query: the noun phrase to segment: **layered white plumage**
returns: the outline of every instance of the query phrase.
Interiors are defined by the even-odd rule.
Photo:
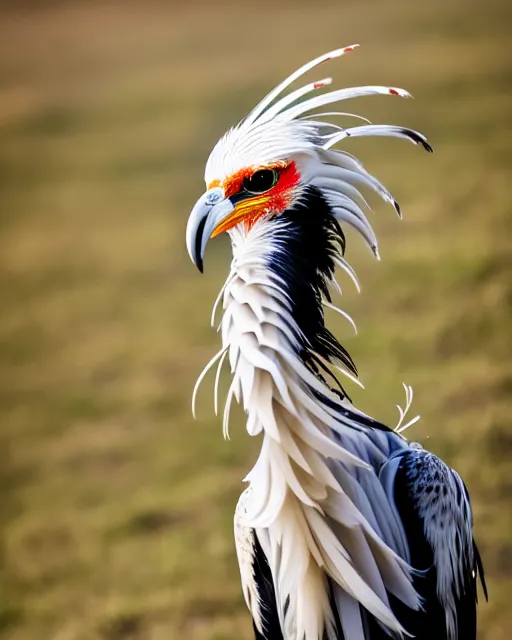
[[[225,417],[233,396],[242,403],[247,414],[247,429],[250,435],[263,434],[262,448],[257,463],[246,479],[250,484],[250,490],[243,494],[243,515],[237,522],[238,527],[256,530],[272,569],[281,610],[290,595],[289,614],[283,623],[287,638],[320,638],[330,610],[325,571],[341,586],[337,596],[343,608],[353,607],[350,597],[361,603],[387,627],[402,633],[402,629],[389,607],[386,589],[415,609],[420,604],[411,583],[407,563],[408,549],[399,520],[375,506],[388,501],[373,470],[377,460],[385,464],[390,452],[388,439],[373,433],[371,437],[361,432],[359,425],[348,417],[341,422],[339,412],[318,401],[311,389],[326,393],[326,387],[306,367],[296,354],[295,326],[285,291],[269,279],[262,257],[268,257],[269,246],[278,252],[280,237],[287,230],[276,223],[270,230],[263,222],[255,225],[247,235],[238,230],[232,232],[233,250],[233,273],[224,292],[224,313],[221,325],[223,344],[228,350],[233,380],[229,389]],[[249,575],[244,586],[247,595],[255,590]],[[259,605],[252,596],[253,612],[257,618]],[[339,434],[341,442],[336,442],[329,433],[331,429]],[[331,392],[330,398],[338,407],[340,399]],[[397,435],[395,446],[406,446]],[[346,630],[355,638],[351,626]]]

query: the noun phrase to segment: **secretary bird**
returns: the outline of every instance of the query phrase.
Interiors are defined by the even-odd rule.
[[[236,508],[234,530],[243,591],[258,640],[375,640],[410,637],[422,640],[475,640],[476,632],[477,576],[486,594],[481,561],[473,537],[470,499],[461,477],[436,456],[404,438],[404,417],[412,399],[412,390],[406,386],[406,408],[395,431],[356,409],[332,369],[357,383],[357,371],[352,358],[325,325],[324,308],[334,308],[352,322],[347,314],[332,304],[331,291],[338,288],[334,273],[337,266],[358,286],[357,276],[344,257],[346,224],[357,230],[378,258],[377,240],[364,211],[368,206],[361,190],[373,190],[400,215],[399,205],[387,189],[350,154],[333,148],[348,137],[385,136],[405,138],[431,152],[431,148],[423,134],[400,126],[375,125],[358,116],[335,111],[317,112],[318,108],[345,100],[374,94],[410,97],[403,89],[380,86],[348,88],[310,95],[331,83],[330,77],[285,92],[293,82],[316,66],[355,50],[356,45],[327,53],[304,65],[271,91],[238,125],[229,130],[213,149],[205,169],[206,190],[192,210],[185,235],[190,256],[201,272],[207,240],[227,231],[234,252],[230,272],[215,302],[212,323],[219,303],[224,308],[220,327],[222,346],[200,376],[192,398],[207,371],[218,362],[215,384],[215,410],[222,364],[227,356],[233,374],[224,409],[223,430],[227,437],[230,407],[234,397],[245,409],[249,436],[261,435],[261,451]],[[323,119],[340,116],[360,119],[356,126],[342,127]]]

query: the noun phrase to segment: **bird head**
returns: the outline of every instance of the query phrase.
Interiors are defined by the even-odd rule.
[[[424,136],[415,131],[398,126],[374,125],[359,116],[336,111],[311,113],[321,107],[356,97],[375,94],[410,97],[405,90],[392,87],[369,86],[335,90],[311,97],[312,93],[329,85],[332,78],[325,78],[286,93],[286,89],[302,75],[321,64],[353,51],[358,44],[329,52],[302,66],[271,91],[241,122],[226,133],[215,146],[207,162],[205,173],[206,191],[194,206],[188,222],[186,240],[191,259],[202,272],[205,248],[209,239],[235,228],[247,235],[256,223],[272,225],[283,212],[291,210],[313,192],[323,198],[337,223],[346,223],[358,229],[377,257],[378,251],[376,238],[363,210],[367,205],[360,189],[366,187],[375,191],[401,215],[397,202],[378,180],[371,176],[352,155],[331,148],[345,138],[373,135],[403,137],[432,151]],[[328,116],[346,116],[363,120],[363,124],[347,128],[322,120]]]

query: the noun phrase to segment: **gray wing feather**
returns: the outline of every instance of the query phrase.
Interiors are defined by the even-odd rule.
[[[470,640],[476,637],[476,582],[481,566],[472,531],[473,520],[469,495],[459,475],[436,456],[417,445],[413,445],[408,449],[395,453],[381,469],[379,475],[390,504],[404,525],[408,539],[412,566],[424,574],[417,582],[418,591],[425,601],[425,606],[431,621],[436,618],[434,611],[438,610],[437,619],[433,622],[439,638],[450,640]]]

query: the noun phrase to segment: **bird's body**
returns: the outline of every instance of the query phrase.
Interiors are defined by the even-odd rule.
[[[343,257],[345,242],[342,226],[347,223],[358,229],[377,255],[377,241],[362,209],[366,203],[358,188],[368,186],[399,208],[392,196],[350,155],[329,148],[344,137],[375,134],[405,137],[431,150],[421,134],[401,128],[368,125],[347,129],[301,116],[316,107],[349,97],[371,93],[407,95],[403,90],[373,87],[332,92],[300,103],[302,96],[329,83],[323,80],[275,100],[291,81],[320,62],[350,51],[352,47],[322,57],[300,70],[267,96],[244,121],[221,140],[208,160],[206,180],[209,189],[192,212],[187,233],[189,252],[200,268],[207,238],[228,230],[232,240],[233,258],[230,272],[218,299],[222,304],[222,348],[209,365],[229,359],[232,376],[224,411],[224,430],[227,435],[230,408],[233,398],[242,404],[247,415],[247,432],[262,437],[261,451],[235,512],[235,538],[244,595],[253,619],[256,637],[268,640],[372,640],[408,634],[424,640],[470,640],[476,637],[476,581],[480,566],[472,532],[472,515],[468,496],[461,478],[438,458],[356,409],[331,371],[332,366],[355,381],[358,375],[352,359],[324,324],[324,306],[330,307],[336,265],[358,283],[354,273]]]

